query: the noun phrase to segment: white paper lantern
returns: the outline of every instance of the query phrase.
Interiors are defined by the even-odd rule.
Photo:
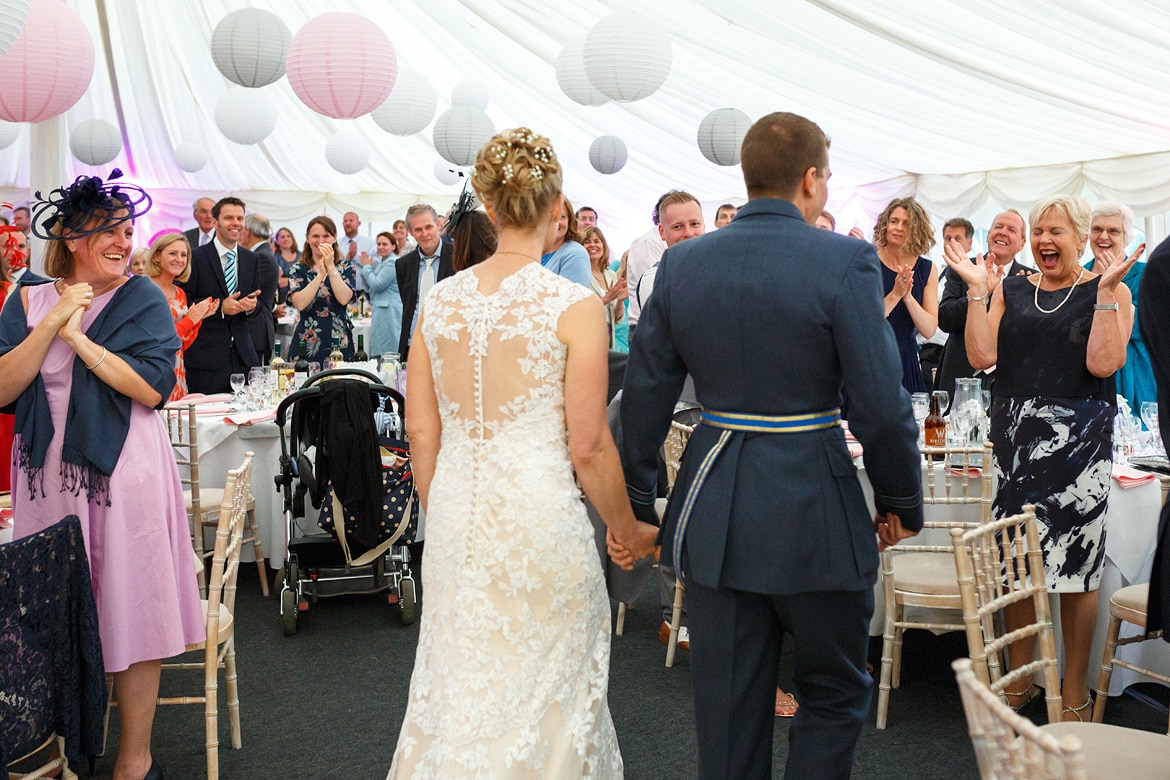
[[[610,102],[609,98],[594,87],[584,69],[583,55],[584,39],[577,39],[565,44],[557,58],[555,71],[558,84],[565,95],[575,102],[587,106],[598,106]]]
[[[360,172],[368,165],[372,151],[370,143],[358,128],[348,127],[337,132],[328,140],[325,151],[326,159],[332,168],[342,174],[354,174]]]
[[[401,66],[394,87],[388,99],[370,114],[373,119],[385,132],[397,135],[412,135],[424,129],[434,118],[437,106],[437,96],[433,86],[424,74],[407,66]]]
[[[94,166],[103,165],[115,159],[122,149],[122,140],[118,129],[111,123],[101,119],[84,120],[74,127],[70,134],[70,147],[74,156],[83,163]]]
[[[175,161],[179,168],[187,172],[192,173],[199,171],[205,166],[208,160],[208,152],[205,146],[197,142],[183,142],[176,147],[174,153]]]
[[[697,144],[704,157],[717,165],[732,166],[740,163],[740,151],[744,136],[751,125],[751,121],[743,111],[735,108],[724,108],[715,110],[706,115],[700,124],[697,134]]]
[[[446,160],[439,159],[435,161],[434,168],[434,173],[439,182],[446,186],[451,186],[457,184],[461,178],[460,171],[455,168]]]
[[[459,83],[452,89],[451,102],[453,106],[472,108],[481,111],[485,111],[489,101],[488,89],[481,83],[470,78]]]
[[[286,24],[273,13],[262,9],[244,8],[233,12],[224,17],[215,28],[210,44],[212,58],[220,72],[233,83],[250,88],[258,88],[278,81],[285,74],[285,59],[292,34]]]
[[[0,0],[0,56],[4,55],[19,36],[25,24],[29,8],[29,0]]]
[[[354,118],[368,114],[384,102],[391,93],[398,71],[396,52],[392,43],[379,26],[361,15],[345,12],[326,12],[306,23],[293,37],[289,46],[286,64],[290,84],[298,98],[314,111],[336,119]]]
[[[14,123],[9,123],[0,121],[0,149],[6,148],[14,143],[19,136],[21,125]]]
[[[631,102],[645,98],[657,91],[669,76],[672,62],[672,46],[668,33],[653,19],[637,12],[623,12],[610,15],[598,21],[586,36],[583,49],[583,61],[584,69],[593,87],[616,102]]]
[[[225,137],[238,144],[247,145],[255,144],[265,139],[274,129],[276,122],[276,110],[271,100],[264,92],[254,91],[239,87],[233,87],[226,91],[217,101],[214,113],[215,123]]]
[[[589,157],[591,165],[600,173],[608,175],[616,173],[622,169],[628,160],[628,152],[626,144],[620,138],[610,135],[596,138],[589,149]]]
[[[495,133],[495,127],[491,119],[483,112],[472,108],[456,106],[441,114],[434,124],[433,139],[436,151],[446,160],[457,166],[468,166],[473,164],[480,149]]]

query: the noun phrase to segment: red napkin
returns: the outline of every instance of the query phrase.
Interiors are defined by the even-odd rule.
[[[1118,483],[1120,487],[1128,489],[1140,485],[1155,481],[1157,478],[1155,474],[1135,469],[1122,465],[1114,465],[1112,468],[1112,477]]]
[[[982,477],[982,471],[981,467],[967,467],[967,477],[977,479]],[[963,467],[954,467],[950,470],[952,475],[961,477],[963,474]]]
[[[174,405],[180,407],[190,404],[197,404],[220,403],[230,401],[233,396],[229,393],[223,393],[208,395],[200,393],[192,393],[185,396],[178,401],[174,402]]]
[[[241,426],[250,425],[258,422],[262,422],[275,419],[276,415],[276,409],[271,409],[252,412],[243,412],[229,415],[224,418],[225,423]]]
[[[234,412],[234,407],[228,404],[216,403],[218,404],[207,404],[197,407],[196,411],[196,415],[200,416],[228,414]]]

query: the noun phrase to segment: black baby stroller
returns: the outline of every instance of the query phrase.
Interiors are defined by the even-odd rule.
[[[388,602],[398,605],[403,626],[416,620],[417,601],[408,545],[414,541],[418,518],[408,446],[403,439],[403,398],[397,391],[381,384],[376,376],[360,370],[340,369],[318,373],[279,404],[276,418],[281,440],[280,474],[275,479],[283,494],[287,534],[280,602],[281,623],[286,637],[295,634],[298,613],[323,596],[389,591]],[[314,524],[315,511],[306,517],[306,498],[321,514]],[[285,428],[286,415],[292,417],[288,434]]]

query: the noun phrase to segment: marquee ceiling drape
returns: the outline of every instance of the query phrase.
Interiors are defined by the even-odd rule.
[[[1143,0],[641,0],[334,0],[326,7],[307,0],[65,0],[88,25],[98,54],[89,92],[64,116],[57,149],[63,179],[92,171],[68,153],[68,130],[85,119],[101,118],[118,126],[128,144],[115,164],[159,197],[149,228],[172,222],[190,226],[190,200],[196,194],[237,192],[280,224],[316,213],[358,209],[368,227],[383,227],[419,198],[445,208],[459,189],[438,184],[430,128],[410,138],[388,135],[368,117],[337,121],[313,113],[298,101],[285,78],[263,89],[277,107],[276,130],[256,146],[240,146],[222,137],[213,120],[214,105],[230,84],[213,65],[208,46],[215,25],[231,11],[248,6],[274,11],[293,32],[323,10],[350,10],[382,28],[402,61],[426,73],[438,92],[439,114],[450,106],[451,87],[469,77],[488,87],[488,113],[498,128],[526,124],[549,136],[567,168],[566,191],[575,202],[598,208],[604,225],[626,241],[649,227],[649,207],[666,188],[687,188],[711,206],[745,197],[738,168],[711,165],[696,146],[696,130],[705,115],[716,108],[737,107],[754,119],[772,110],[792,110],[816,120],[833,138],[830,205],[845,223],[867,224],[890,196],[916,193],[936,216],[983,215],[1002,206],[1024,207],[1057,190],[1128,202],[1141,217],[1170,212],[1170,4]],[[674,67],[662,89],[642,102],[586,107],[569,100],[558,87],[553,69],[561,47],[608,13],[633,8],[654,18],[671,34]],[[341,127],[357,127],[371,142],[374,151],[367,169],[353,175],[338,174],[324,161],[326,140]],[[28,199],[31,132],[26,126],[14,144],[0,152],[0,198]],[[608,133],[622,138],[630,149],[628,165],[612,177],[595,172],[587,161],[591,141]],[[185,174],[174,162],[173,149],[183,141],[198,141],[210,151],[210,161],[199,173]]]

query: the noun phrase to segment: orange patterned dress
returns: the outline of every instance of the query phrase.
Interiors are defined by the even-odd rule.
[[[175,297],[168,299],[172,315],[175,321],[176,330],[181,342],[181,348],[176,354],[175,368],[176,382],[168,401],[174,401],[181,399],[188,393],[185,368],[183,357],[183,351],[193,343],[199,332],[201,322],[194,322],[185,316],[189,308],[184,291],[175,285],[174,289]]]

